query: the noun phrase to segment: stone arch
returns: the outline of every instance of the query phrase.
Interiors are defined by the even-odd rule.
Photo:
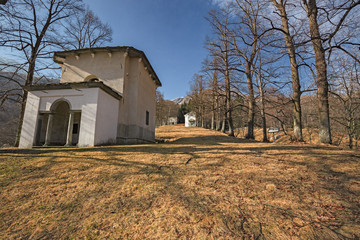
[[[87,76],[84,80],[85,82],[98,81],[99,81],[99,78],[95,75],[91,75]]]
[[[55,113],[56,109],[60,103],[61,104],[63,102],[67,103],[67,104],[69,108],[69,112],[72,108],[70,101],[68,101],[68,100],[64,98],[60,98],[53,102],[50,108],[50,112],[53,113]]]
[[[65,99],[61,98],[61,99],[56,100],[52,105],[50,109],[53,116],[52,122],[52,126],[50,131],[50,144],[52,145],[56,145],[61,146],[66,144],[67,132],[69,120],[69,117],[71,109],[71,105],[69,101]]]

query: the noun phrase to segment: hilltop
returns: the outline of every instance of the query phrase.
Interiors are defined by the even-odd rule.
[[[191,98],[190,96],[184,96],[186,97],[181,97],[171,100],[172,101],[180,105],[184,104],[185,102],[187,105],[187,102],[188,104]]]

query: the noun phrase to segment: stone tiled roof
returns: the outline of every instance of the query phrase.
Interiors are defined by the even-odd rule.
[[[63,51],[59,52],[55,52],[53,58],[56,63],[63,64],[66,57],[66,56],[71,55],[79,55],[83,53],[87,53],[106,52],[112,53],[113,52],[126,52],[128,53],[130,57],[135,57],[142,58],[144,62],[145,68],[146,66],[157,86],[161,86],[162,85],[157,75],[151,65],[144,52],[130,46],[118,46],[116,47],[102,47],[88,48],[73,50]]]

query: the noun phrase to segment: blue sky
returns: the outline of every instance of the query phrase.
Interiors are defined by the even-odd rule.
[[[93,11],[105,22],[109,23],[113,30],[113,40],[110,46],[132,46],[140,50],[144,51],[161,81],[163,85],[159,90],[164,94],[165,99],[172,99],[186,95],[189,90],[189,83],[195,73],[200,70],[202,61],[206,58],[207,51],[204,47],[206,36],[210,34],[210,26],[205,18],[210,10],[214,7],[213,0],[105,0],[101,1],[97,0],[85,0]]]

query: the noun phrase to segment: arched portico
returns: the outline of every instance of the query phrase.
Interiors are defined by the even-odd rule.
[[[47,145],[56,145],[61,146],[66,144],[67,132],[67,130],[69,126],[70,108],[71,110],[70,104],[65,100],[60,99],[52,104],[50,116],[51,114],[51,117],[49,123],[51,123],[50,131],[47,131],[47,137],[45,141],[46,146]]]
[[[42,142],[44,146],[67,146],[76,145],[78,141],[80,118],[82,114],[78,111],[72,111],[71,103],[67,100],[62,98],[55,101],[51,106],[49,112],[41,113],[40,119],[38,123],[37,145],[41,145]],[[74,125],[74,120],[77,122]],[[75,138],[72,137],[75,136]]]

